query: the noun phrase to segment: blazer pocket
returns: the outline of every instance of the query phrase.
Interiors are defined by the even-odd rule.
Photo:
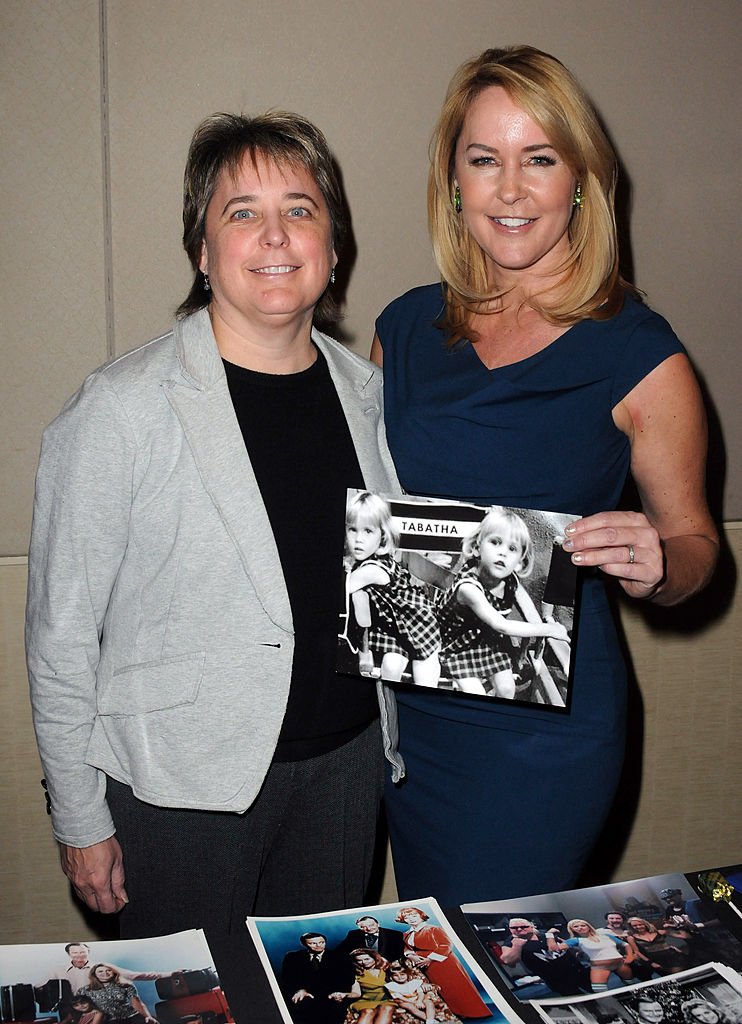
[[[148,662],[125,666],[114,671],[113,676],[107,687],[98,696],[98,714],[131,716],[154,711],[164,710],[194,703],[200,688],[206,656],[205,651],[192,654],[170,658],[155,662]]]

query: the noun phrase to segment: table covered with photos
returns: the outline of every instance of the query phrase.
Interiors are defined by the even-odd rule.
[[[0,946],[0,1022],[44,1021],[50,1024],[100,1024],[145,1016],[164,1024],[356,1024],[417,1024],[464,1024],[468,1021],[521,1021],[527,1024],[742,1024],[742,865],[686,874],[672,873],[578,890],[442,909],[431,898],[299,917],[248,919],[244,933],[226,936],[194,931],[140,940]]]

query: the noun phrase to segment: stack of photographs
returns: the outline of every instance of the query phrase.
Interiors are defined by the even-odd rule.
[[[246,920],[247,933],[220,947],[223,972],[234,986],[233,999],[242,1009],[236,1024],[445,1024],[484,1022],[523,1024],[742,1024],[742,865],[695,873],[659,875],[601,886],[452,908],[446,916],[433,898],[292,917],[251,917]],[[233,1024],[234,1018],[204,933],[191,931],[154,939],[0,946],[0,1021],[59,1024]]]
[[[739,891],[733,881],[742,881],[739,868],[687,875],[671,874],[513,900],[465,905],[460,909],[510,998],[536,1009],[545,1020],[567,1024],[734,1024],[742,1023],[742,915]],[[709,894],[708,875],[723,879],[725,890]]]
[[[464,1024],[471,1021],[502,1021],[555,1024],[742,1024],[742,892],[742,868],[724,868],[700,874],[668,874],[603,886],[490,903],[465,905],[456,911],[457,930],[432,898],[294,918],[248,918],[247,923],[285,1024]],[[718,880],[710,890],[707,875]]]

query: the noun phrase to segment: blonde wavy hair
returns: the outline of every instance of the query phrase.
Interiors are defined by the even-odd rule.
[[[575,930],[575,925],[583,924],[587,926],[589,930],[588,934],[590,939],[599,939],[599,936],[596,930],[591,923],[583,919],[572,919],[567,924],[569,934],[573,937],[577,937],[577,934]]]
[[[474,100],[489,87],[498,86],[538,124],[581,185],[582,204],[574,209],[569,226],[569,253],[559,269],[563,286],[550,298],[529,297],[528,304],[554,325],[569,326],[585,318],[608,319],[621,308],[626,284],[619,275],[617,235],[614,208],[617,168],[616,155],[585,92],[570,71],[557,58],[530,46],[521,45],[502,49],[490,49],[459,67],[452,80],[431,141],[428,187],[428,219],[434,254],[446,291],[447,312],[441,323],[452,343],[465,335],[472,314],[496,311],[505,291],[489,281],[485,254],[453,207],[456,146],[467,114]]]

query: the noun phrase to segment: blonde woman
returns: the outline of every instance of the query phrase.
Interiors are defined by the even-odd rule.
[[[647,920],[639,917],[628,918],[629,935],[626,942],[636,951],[638,960],[645,962],[658,974],[665,975],[677,973],[689,966],[689,953],[687,943],[682,939],[657,928]]]
[[[351,1000],[346,1017],[347,1024],[391,1024],[395,1007],[394,1001],[386,989],[388,961],[373,949],[358,948],[348,953],[355,972],[355,980],[351,991],[344,995]]]
[[[621,950],[623,943],[616,937],[604,933],[599,933],[588,921],[581,919],[571,919],[567,925],[570,938],[564,941],[557,940],[558,929],[553,928],[546,931],[547,943],[550,952],[572,948],[579,949],[588,959],[590,966],[590,981],[593,992],[598,993],[606,990],[611,973],[615,972],[622,980],[629,980],[632,976],[631,971]]]
[[[386,787],[397,888],[403,900],[425,890],[448,906],[573,888],[613,801],[624,759],[627,672],[604,589],[609,578],[633,598],[671,606],[701,589],[710,578],[719,546],[704,494],[706,425],[699,389],[684,349],[667,322],[637,300],[635,290],[620,277],[614,207],[617,159],[589,100],[572,74],[554,57],[528,46],[486,50],[455,73],[433,135],[428,197],[429,224],[441,281],[411,291],[391,303],[379,317],[371,356],[383,364],[386,433],[402,486],[409,492],[495,505],[569,512],[584,517],[568,529],[564,547],[584,573],[571,705],[567,714],[455,694],[399,693],[402,750],[409,770],[406,783]],[[616,510],[629,473],[639,492],[640,509]]]

